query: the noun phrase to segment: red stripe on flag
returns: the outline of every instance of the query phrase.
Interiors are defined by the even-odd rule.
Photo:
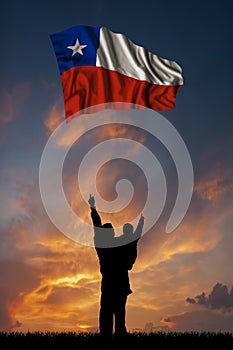
[[[138,105],[155,110],[166,110],[171,109],[175,106],[176,94],[183,85],[177,85],[173,86],[169,85],[159,85],[150,83],[146,81],[141,81],[127,76],[117,72],[100,67],[86,66],[80,66],[69,69],[61,74],[61,78],[65,105],[66,118],[68,118],[80,111],[89,107],[110,102],[124,102]]]

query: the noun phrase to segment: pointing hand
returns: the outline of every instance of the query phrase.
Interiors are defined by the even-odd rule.
[[[91,193],[88,201],[88,202],[92,208],[95,208],[95,199],[93,195],[92,197]]]

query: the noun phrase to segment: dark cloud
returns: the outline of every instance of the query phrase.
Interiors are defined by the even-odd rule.
[[[191,304],[195,304],[196,303],[195,299],[191,298],[188,297],[186,300],[187,302]]]
[[[203,292],[202,294],[196,296],[195,299],[197,300],[197,304],[202,305],[206,305],[207,307],[209,303],[208,299],[209,298],[205,296],[207,295]]]
[[[17,320],[16,320],[14,324],[12,325],[12,329],[15,328],[20,328],[22,326],[22,322],[21,322]]]
[[[230,313],[219,313],[215,311],[211,310],[197,310],[197,311],[181,313],[176,315],[169,316],[169,322],[164,321],[168,318],[164,318],[162,321],[164,324],[168,323],[169,328],[175,331],[179,331],[184,332],[182,331],[215,332],[233,332],[233,315]]]
[[[213,288],[210,294],[206,295],[204,292],[194,298],[187,298],[186,301],[191,304],[203,305],[209,308],[214,309],[225,309],[229,310],[233,309],[233,286],[230,292],[229,293],[228,288],[227,286],[220,283],[217,283]]]

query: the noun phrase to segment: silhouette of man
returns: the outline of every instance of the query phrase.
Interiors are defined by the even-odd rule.
[[[94,239],[95,247],[99,261],[100,267],[100,272],[102,276],[101,281],[101,292],[99,318],[100,335],[111,336],[113,332],[113,321],[115,315],[115,335],[124,335],[127,333],[125,316],[126,318],[126,304],[128,295],[132,293],[130,286],[128,270],[131,270],[136,259],[137,255],[137,242],[141,236],[144,223],[144,218],[142,215],[134,233],[132,224],[125,224],[123,228],[123,235],[115,238],[115,232],[111,223],[102,224],[101,218],[96,209],[94,197],[90,195],[89,202],[91,209],[91,216],[94,228]]]

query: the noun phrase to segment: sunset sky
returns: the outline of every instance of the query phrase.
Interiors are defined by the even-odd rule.
[[[50,219],[43,205],[39,185],[39,169],[42,152],[51,134],[65,118],[61,83],[56,60],[49,35],[77,25],[104,26],[117,33],[123,33],[137,44],[160,56],[177,62],[183,69],[184,85],[178,93],[175,108],[161,113],[178,131],[185,143],[192,161],[194,176],[194,187],[191,203],[183,220],[171,234],[166,234],[165,229],[177,189],[177,180],[171,160],[158,143],[145,133],[133,127],[106,126],[95,130],[91,135],[86,135],[77,143],[65,162],[64,189],[71,207],[85,221],[90,223],[89,208],[80,195],[77,185],[77,165],[88,150],[96,144],[109,138],[119,137],[137,140],[153,151],[164,167],[168,185],[166,208],[152,229],[141,238],[138,247],[138,258],[130,274],[132,293],[128,298],[127,309],[127,329],[143,329],[147,323],[152,323],[155,329],[187,331],[197,330],[233,332],[233,234],[233,121],[232,90],[233,72],[232,67],[233,3],[225,0],[220,2],[188,1],[140,1],[120,0],[115,2],[107,0],[65,1],[21,1],[2,2],[0,16],[1,61],[0,70],[0,236],[0,330],[40,331],[87,330],[96,330],[98,326],[100,287],[100,276],[97,256],[94,248],[71,239],[58,229]],[[116,216],[107,215],[103,218],[121,226],[127,218],[140,214],[146,191],[145,178],[138,168],[120,159],[107,165],[98,173],[98,188],[107,201],[114,200],[116,181],[123,176],[132,182],[135,193],[129,210]],[[92,172],[87,174],[85,187],[87,194]],[[131,151],[141,155],[136,148]]]

